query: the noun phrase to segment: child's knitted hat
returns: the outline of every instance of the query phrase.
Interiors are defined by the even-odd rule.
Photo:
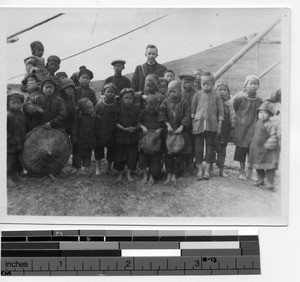
[[[51,62],[52,61],[57,62],[59,65],[61,63],[61,59],[57,56],[56,55],[52,55],[47,58],[47,63]]]
[[[61,91],[68,87],[69,86],[71,86],[75,88],[75,86],[73,80],[68,78],[63,78],[65,79],[62,79],[61,83],[60,81],[59,90]]]
[[[68,78],[68,74],[67,76],[66,72],[57,72],[55,76],[61,79]]]
[[[260,85],[260,80],[259,76],[254,74],[249,74],[251,75],[246,76],[245,81],[245,87],[247,85],[250,80],[257,80]]]
[[[78,78],[80,78],[83,74],[87,74],[90,78],[92,81],[93,77],[94,79],[93,72],[86,68],[82,68],[79,72],[78,74]]]
[[[125,88],[121,90],[120,94],[119,95],[121,99],[122,97],[125,93],[131,93],[134,98],[135,98],[135,94],[133,89],[131,88]]]
[[[229,85],[227,81],[218,81],[215,86],[215,89],[216,91],[219,86],[225,86],[226,87],[229,94],[230,94]]]
[[[24,101],[24,95],[23,95],[19,93],[11,93],[7,95],[7,102],[12,101],[10,100],[15,100],[17,99],[21,101],[22,104]]]
[[[268,101],[264,101],[266,102],[263,102],[257,110],[257,114],[260,110],[263,110],[269,113],[271,117],[272,116],[274,115],[270,106],[270,103]]]
[[[47,83],[49,83],[53,85],[56,92],[57,88],[57,85],[55,81],[51,79],[44,79],[41,83],[41,89],[43,89],[44,85]]]
[[[179,74],[179,79],[181,80],[185,78],[185,79],[192,80],[194,81],[195,79],[195,77],[193,73],[189,72],[183,72]]]
[[[39,41],[33,41],[30,45],[32,52],[33,53],[37,48],[41,48],[44,49],[44,48],[43,44]]]
[[[118,89],[114,83],[106,83],[103,88],[103,94],[105,91],[105,89],[109,88],[113,88],[114,89],[116,93],[118,93]]]

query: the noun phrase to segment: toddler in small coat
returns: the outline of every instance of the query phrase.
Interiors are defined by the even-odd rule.
[[[106,157],[108,164],[106,173],[110,173],[112,164],[114,160],[115,152],[116,148],[115,139],[116,130],[115,125],[115,118],[116,112],[119,107],[119,103],[115,100],[118,90],[116,86],[112,83],[109,83],[104,85],[103,89],[104,97],[101,101],[98,101],[97,105],[95,110],[97,118],[96,143],[95,155],[96,163],[96,175],[100,175],[100,162],[105,156],[105,147],[106,149]]]
[[[183,164],[185,159],[187,155],[191,153],[191,146],[190,133],[191,121],[190,106],[187,102],[182,99],[181,94],[181,86],[180,82],[174,80],[169,83],[168,88],[169,98],[165,99],[162,103],[160,107],[159,121],[165,126],[166,130],[169,134],[183,134],[184,142],[184,146],[183,150],[177,153],[173,154],[169,152],[166,152],[165,157],[165,165],[167,173],[167,179],[164,184],[171,182],[176,182],[179,175],[182,174],[184,169]]]
[[[235,112],[229,100],[230,96],[229,86],[226,81],[221,81],[216,84],[215,89],[216,93],[220,95],[224,108],[224,119],[222,123],[220,136],[216,136],[215,141],[213,147],[214,152],[217,152],[213,154],[218,156],[215,158],[216,160],[216,164],[219,168],[219,175],[226,178],[228,175],[224,170],[227,146],[230,139],[231,132],[234,127]],[[211,170],[213,166],[211,163]]]
[[[17,93],[10,93],[7,97],[7,183],[8,187],[13,187],[17,184],[13,181],[12,176],[13,174],[17,173],[21,174],[22,170],[22,166],[20,160],[20,158],[26,133],[27,133],[26,118],[25,114],[21,110],[22,105],[24,101],[24,95]]]
[[[115,118],[116,134],[116,150],[114,164],[114,169],[120,172],[117,181],[122,181],[125,170],[125,167],[127,167],[126,175],[129,182],[135,181],[134,180],[131,174],[131,172],[136,170],[136,167],[138,159],[138,143],[139,129],[138,118],[140,111],[140,109],[134,105],[135,95],[133,89],[129,88],[124,88],[120,94],[120,100],[121,106],[117,109]]]
[[[266,188],[270,190],[274,190],[274,183],[275,171],[277,167],[278,163],[278,146],[277,127],[275,122],[270,120],[270,117],[273,116],[272,110],[268,102],[263,102],[257,110],[258,114],[258,120],[255,125],[254,130],[253,136],[250,144],[249,157],[248,161],[250,166],[256,169],[258,177],[258,179],[255,183],[255,185]],[[267,179],[267,184],[265,184],[264,180],[265,176]]]
[[[94,107],[91,101],[87,98],[83,98],[79,100],[78,107],[78,112],[74,120],[72,130],[72,136],[71,138],[74,145],[73,152],[73,164],[76,168],[80,169],[79,173],[86,174],[88,168],[91,164],[91,160],[92,152],[96,145],[96,115],[94,112]]]
[[[79,85],[80,86],[76,87],[75,96],[75,103],[77,107],[78,105],[79,100],[83,98],[87,98],[92,102],[94,106],[97,104],[97,100],[95,92],[89,87],[90,81],[91,80],[93,79],[93,72],[86,68],[83,68],[79,71],[78,76]]]
[[[26,73],[24,79],[22,80],[22,84],[21,89],[23,92],[27,92],[29,96],[38,94],[40,89],[40,84],[42,80],[46,79],[49,75],[49,71],[46,67],[45,63],[45,59],[43,57],[44,52],[44,48],[43,44],[39,41],[35,41],[30,44],[32,55],[24,60],[25,65],[26,69]]]
[[[139,123],[144,135],[150,131],[156,133],[159,138],[163,129],[159,121],[159,103],[156,97],[151,95],[146,98],[146,109],[142,110],[139,116]],[[143,178],[142,182],[144,183],[155,184],[155,178],[159,175],[161,171],[162,159],[162,151],[152,154],[147,154],[141,149],[139,153],[139,166],[143,171]],[[147,168],[149,168],[149,180],[148,177]]]

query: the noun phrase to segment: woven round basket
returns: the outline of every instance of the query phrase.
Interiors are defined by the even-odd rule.
[[[146,135],[143,136],[141,143],[141,149],[142,149],[144,153],[152,155],[155,154],[160,151],[161,145],[161,137],[153,132],[149,131]]]
[[[35,128],[26,135],[21,157],[21,162],[24,168],[30,173],[36,176],[42,176],[57,172],[62,169],[69,159],[71,152],[72,146],[67,134],[63,131],[51,128],[52,129],[46,129],[40,126]]]
[[[182,133],[180,134],[168,134],[166,140],[166,146],[170,154],[176,154],[183,150],[184,149],[185,141]]]

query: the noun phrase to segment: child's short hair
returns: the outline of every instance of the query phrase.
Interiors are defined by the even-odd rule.
[[[106,89],[109,88],[115,89],[114,90],[116,95],[118,93],[118,89],[114,83],[106,83],[103,88],[102,91],[103,96],[104,94]]]
[[[43,44],[39,41],[33,41],[30,45],[32,53],[32,55],[37,48],[41,48],[44,49],[44,48]]]
[[[167,69],[164,73],[165,76],[166,74],[167,73],[172,73],[175,77],[175,72],[173,70]]]
[[[166,83],[168,86],[168,80],[164,77],[160,77],[158,80],[158,84],[162,83]]]
[[[209,78],[213,81],[215,81],[214,75],[210,72],[203,72],[201,75],[201,77],[211,77]]]
[[[158,54],[158,49],[155,45],[151,44],[148,44],[146,47],[146,51],[147,53],[147,49],[156,49],[156,53]]]
[[[78,80],[83,74],[87,74],[90,78],[92,80],[94,76],[93,77],[93,72],[86,68],[83,68],[79,71],[78,76]]]
[[[52,55],[47,58],[47,63],[51,62],[52,61],[57,62],[59,65],[61,63],[61,59],[57,56],[56,55]]]

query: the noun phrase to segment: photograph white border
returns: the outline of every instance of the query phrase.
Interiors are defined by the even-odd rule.
[[[283,226],[288,223],[288,207],[289,167],[285,165],[281,167],[281,216],[277,217],[216,217],[195,218],[191,217],[162,217],[147,217],[145,222],[145,217],[82,217],[40,216],[17,216],[7,215],[6,174],[6,166],[2,165],[1,170],[0,209],[0,222],[5,223],[13,223],[22,224],[26,223],[37,224],[70,224],[74,223],[79,224],[95,224],[104,226],[113,224],[117,226],[136,225],[144,225],[151,226],[155,225],[168,226],[231,225],[252,225],[256,226],[263,225],[276,225]],[[152,1],[144,5],[138,4],[133,4],[129,1],[124,6],[124,2],[118,1],[111,3],[111,1],[103,1],[100,5],[97,1],[93,4],[84,3],[85,5],[75,2],[70,6],[62,1],[52,1],[50,5],[42,5],[36,1],[10,1],[1,1],[9,3],[0,3],[0,8],[5,6],[16,7],[42,7],[57,8],[55,7],[80,8],[119,7],[130,7],[134,8],[139,7],[150,7],[158,8],[171,7],[165,3],[161,5],[156,1]],[[282,61],[281,65],[282,75],[282,93],[289,93],[290,53],[290,17],[286,20],[282,19],[282,24],[287,32],[282,32]],[[281,8],[288,7],[284,5],[278,6],[276,4],[270,5],[265,5],[260,1],[252,1],[246,4],[238,2],[233,6],[221,4],[217,6],[210,1],[209,5],[194,1],[190,1],[184,5],[178,1],[172,1],[172,7],[185,8],[189,7],[210,8]],[[286,165],[289,161],[289,114],[284,114],[289,112],[289,99],[283,95],[282,108],[282,142],[281,163]],[[0,156],[3,161],[6,159],[6,147],[5,132],[3,130],[1,134],[2,141],[0,145]],[[1,36],[0,53],[2,57],[6,51],[6,37],[4,29],[0,28]],[[1,83],[0,89],[2,93],[6,93],[6,78],[0,75]],[[6,73],[6,60],[1,60],[0,73]],[[6,26],[4,17],[0,17],[0,27]],[[1,128],[5,128],[6,124],[5,119],[1,119],[0,124]],[[4,102],[1,106],[1,113],[4,113],[6,104]],[[286,192],[282,193],[283,189]]]

